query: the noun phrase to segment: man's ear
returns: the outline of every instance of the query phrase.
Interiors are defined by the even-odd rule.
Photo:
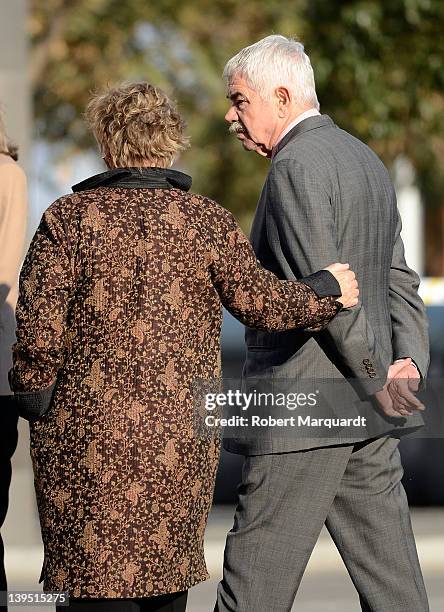
[[[279,87],[275,90],[275,94],[278,102],[279,108],[279,116],[282,118],[286,117],[289,111],[290,106],[291,102],[291,97],[290,93],[288,89],[284,87]]]

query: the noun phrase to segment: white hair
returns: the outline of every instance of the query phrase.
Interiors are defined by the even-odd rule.
[[[243,49],[228,61],[224,68],[223,77],[229,83],[237,75],[242,76],[250,87],[265,99],[269,99],[275,89],[279,87],[286,87],[292,94],[296,102],[303,106],[319,108],[319,104],[316,93],[314,75],[310,60],[304,50],[304,45],[296,40],[279,35],[270,35]]]

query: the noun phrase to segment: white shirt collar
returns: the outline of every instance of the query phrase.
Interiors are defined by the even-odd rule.
[[[273,147],[272,152],[273,153],[277,145],[282,139],[285,135],[289,133],[295,126],[304,120],[309,117],[320,115],[320,112],[315,108],[311,108],[297,116],[282,132]]]

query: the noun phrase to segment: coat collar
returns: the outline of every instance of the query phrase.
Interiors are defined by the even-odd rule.
[[[336,127],[336,126],[332,119],[327,115],[316,115],[318,116],[309,117],[300,122],[281,139],[276,146],[273,152],[273,157],[287,145],[293,139],[302,134],[311,130],[323,127]]]
[[[153,167],[142,167],[140,168],[120,168],[114,169],[92,176],[85,180],[72,186],[73,192],[77,192],[101,187],[146,188],[180,189],[186,191],[190,189],[192,182],[192,178],[186,174],[175,170]]]

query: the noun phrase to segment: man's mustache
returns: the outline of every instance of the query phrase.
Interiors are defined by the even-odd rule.
[[[229,131],[229,133],[234,134],[238,134],[240,133],[247,134],[247,132],[244,126],[238,121],[235,121],[230,124]]]

